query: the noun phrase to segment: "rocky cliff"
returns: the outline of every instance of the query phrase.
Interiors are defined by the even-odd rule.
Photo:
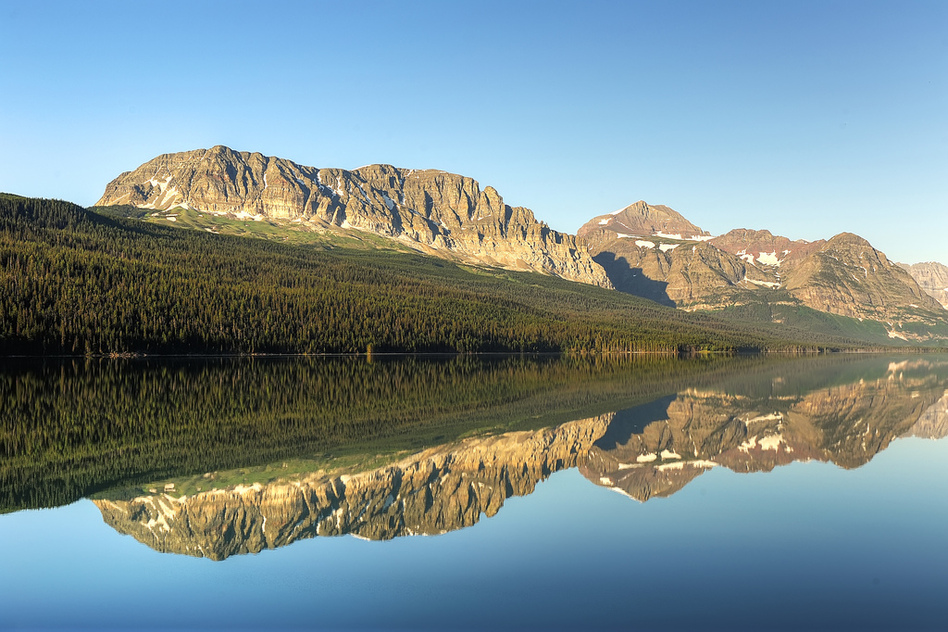
[[[900,320],[912,320],[914,309],[937,313],[941,306],[930,296],[922,290],[910,275],[862,238],[851,233],[841,233],[823,244],[814,252],[788,269],[783,282],[790,294],[817,310],[858,318],[867,318],[879,321]]]
[[[287,545],[299,539],[348,534],[379,541],[405,535],[434,535],[476,524],[482,515],[494,516],[508,497],[531,494],[537,483],[559,470],[573,466],[605,430],[612,416],[608,415],[536,431],[516,432],[490,437],[472,438],[453,445],[436,447],[372,471],[345,474],[321,472],[266,484],[240,485],[180,497],[170,493],[146,495],[128,500],[94,500],[108,525],[162,552],[172,552],[220,560],[234,555]]]
[[[887,447],[892,440],[907,433],[914,434],[940,431],[944,422],[938,403],[944,401],[944,384],[917,370],[911,377],[897,364],[883,377],[810,392],[802,397],[776,392],[771,397],[750,397],[718,391],[692,390],[680,393],[660,409],[644,408],[626,423],[629,430],[624,432],[613,423],[603,437],[596,441],[580,470],[592,483],[613,488],[639,501],[672,495],[708,469],[722,466],[737,472],[769,471],[797,460],[829,461],[846,468],[858,468]]]
[[[948,310],[948,266],[935,262],[911,264],[897,264],[904,268],[916,281],[922,289],[934,298],[944,307]]]
[[[910,436],[931,439],[940,439],[948,437],[948,394],[946,394],[923,413],[909,431],[904,436]]]
[[[602,269],[570,235],[560,233],[537,221],[529,209],[507,205],[493,187],[482,188],[473,179],[440,171],[402,169],[387,165],[372,165],[351,171],[302,166],[291,161],[217,146],[210,149],[162,155],[116,178],[107,187],[97,206],[127,205],[163,211],[175,208],[191,209],[251,220],[304,224],[317,229],[338,228],[363,231],[392,238],[419,250],[472,263],[518,270],[529,270],[604,287],[613,287]]]
[[[903,330],[902,323],[945,324],[941,306],[921,289],[912,277],[860,237],[846,232],[826,241],[791,240],[764,230],[737,229],[714,238],[672,210],[638,202],[611,216],[592,218],[577,233],[596,262],[601,264],[617,289],[688,310],[712,309],[761,300],[803,305],[827,313],[885,323],[891,338],[926,339],[926,335]]]

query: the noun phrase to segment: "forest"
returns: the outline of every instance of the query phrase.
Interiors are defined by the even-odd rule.
[[[0,513],[19,509],[62,505],[91,494],[177,476],[356,453],[377,455],[441,444],[474,433],[540,428],[604,414],[674,393],[684,387],[708,386],[740,369],[742,389],[758,372],[784,359],[770,356],[710,356],[683,361],[658,355],[577,356],[561,358],[551,355],[457,355],[417,358],[313,357],[154,358],[34,358],[0,365]],[[824,362],[856,358],[847,354],[822,356]]]
[[[740,322],[666,308],[641,298],[539,274],[476,267],[382,247],[356,248],[314,244],[291,244],[160,226],[130,218],[103,215],[67,202],[0,194],[0,355],[281,354],[533,352],[650,352],[676,355],[695,352],[810,351],[858,346],[856,340],[790,328]]]

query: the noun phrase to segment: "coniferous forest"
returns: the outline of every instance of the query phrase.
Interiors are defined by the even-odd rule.
[[[462,265],[424,255],[382,248],[351,248],[320,244],[290,244],[166,227],[127,218],[102,215],[67,202],[0,194],[0,354],[48,355],[338,353],[429,352],[639,352],[678,353],[700,351],[811,350],[855,345],[854,341],[787,328],[740,323],[665,308],[644,299],[547,276]]]

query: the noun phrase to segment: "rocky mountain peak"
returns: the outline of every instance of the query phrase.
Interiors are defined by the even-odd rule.
[[[315,230],[358,230],[391,238],[418,250],[475,264],[533,271],[609,288],[613,287],[601,267],[577,244],[573,236],[560,233],[537,221],[528,209],[506,205],[498,192],[467,177],[436,170],[409,170],[386,165],[370,165],[354,170],[308,167],[280,158],[217,146],[210,149],[160,155],[130,172],[123,173],[109,184],[97,206],[128,205],[159,211],[180,208],[257,221],[302,223]]]
[[[890,324],[890,337],[904,337],[891,323],[906,318],[914,320],[913,309],[937,313],[941,308],[940,304],[922,290],[907,272],[895,264],[863,238],[851,233],[840,233],[821,245],[818,250],[788,271],[785,280],[787,289],[807,305],[819,310],[856,318],[866,318]]]
[[[725,234],[711,239],[710,243],[723,250],[738,257],[747,262],[759,265],[778,266],[804,258],[817,250],[825,241],[809,242],[802,240],[791,241],[788,237],[774,235],[768,230],[754,230],[741,228],[732,230]]]
[[[912,276],[922,289],[938,301],[944,307],[948,310],[948,266],[937,262],[924,262],[911,265],[901,263],[897,264],[907,271]]]
[[[618,211],[604,215],[597,216],[582,226],[577,233],[578,236],[595,239],[596,232],[607,232],[630,236],[656,236],[680,240],[708,240],[711,234],[695,225],[669,207],[660,205],[650,205],[643,201],[638,201]]]
[[[847,232],[819,241],[792,240],[765,230],[737,229],[713,238],[670,208],[638,202],[614,213],[593,218],[577,231],[593,258],[605,268],[612,282],[620,290],[686,309],[718,309],[741,303],[759,301],[795,302],[819,311],[883,323],[890,338],[925,340],[902,327],[904,322],[919,322],[939,328],[943,312],[940,304],[918,286],[915,280],[860,236]],[[766,294],[779,289],[779,295]]]

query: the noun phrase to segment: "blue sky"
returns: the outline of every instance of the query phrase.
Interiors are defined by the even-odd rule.
[[[844,231],[859,233],[894,260],[948,262],[948,1],[532,2],[19,2],[0,0],[0,191],[93,204],[112,178],[160,154],[222,144],[320,167],[353,168],[372,163],[453,171],[497,188],[508,204],[526,206],[557,230],[573,232],[589,218],[640,200],[670,206],[715,235],[733,228],[766,228],[792,238],[819,239]]]

